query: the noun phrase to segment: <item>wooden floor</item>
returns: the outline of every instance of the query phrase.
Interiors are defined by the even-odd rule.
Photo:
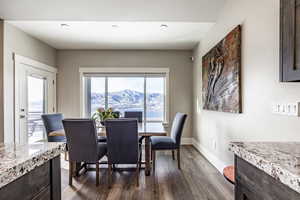
[[[68,186],[68,173],[67,164],[64,160],[62,164],[62,200],[93,199],[105,200],[103,199],[118,200],[134,199],[143,200],[143,199],[152,200],[158,199],[165,200],[179,199],[190,200],[233,200],[233,186],[225,180],[221,174],[192,146],[183,146],[181,150],[181,171],[177,169],[176,161],[173,161],[170,152],[161,152],[157,153],[157,163],[155,176],[145,177],[143,169],[140,174],[140,186],[136,188],[136,182],[134,178],[134,171],[118,171],[114,172],[113,184],[110,190],[107,186],[107,169],[103,168],[100,171],[100,184],[97,188],[95,185],[95,172],[91,171],[73,180],[73,187]]]

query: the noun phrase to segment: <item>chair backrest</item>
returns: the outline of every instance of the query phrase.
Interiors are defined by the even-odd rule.
[[[64,127],[67,140],[68,149],[69,153],[69,158],[71,161],[86,162],[97,162],[98,154],[98,148],[97,135],[96,126],[94,120],[90,119],[67,119],[63,120],[63,122]]]
[[[171,137],[176,141],[176,146],[178,146],[179,147],[181,140],[182,133],[183,129],[187,116],[186,114],[180,113],[176,113],[175,117],[172,123],[171,133]]]
[[[50,136],[49,138],[49,133],[53,131],[55,131],[63,129],[63,123],[62,125],[63,116],[61,113],[57,113],[55,114],[45,114],[41,115],[42,120],[44,124],[47,135],[48,142],[60,142],[65,140],[65,137],[63,136]]]
[[[143,120],[143,112],[141,111],[125,111],[124,114],[124,118],[126,118],[137,119],[140,124]]]
[[[106,132],[107,136],[107,145],[108,151],[107,155],[109,164],[137,164],[139,159],[139,154],[138,131],[138,125],[136,119],[111,119],[105,121]]]

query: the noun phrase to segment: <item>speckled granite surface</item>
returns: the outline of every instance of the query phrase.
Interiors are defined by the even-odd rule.
[[[229,150],[233,152],[238,156],[250,163],[291,188],[300,193],[300,142],[231,142],[229,146]]]
[[[0,144],[0,188],[4,186],[25,174],[37,167],[43,164],[49,160],[57,156],[65,150],[65,143],[50,143],[46,142],[44,143],[40,143],[23,145],[15,144]]]

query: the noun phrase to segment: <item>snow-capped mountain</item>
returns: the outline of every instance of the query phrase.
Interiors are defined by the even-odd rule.
[[[109,107],[113,107],[115,109],[124,110],[122,109],[129,108],[143,108],[144,97],[144,93],[132,90],[123,90],[121,91],[108,93],[108,97]],[[151,93],[147,95],[147,106],[153,110],[159,110],[163,104],[164,99],[163,94],[157,93]],[[92,93],[91,96],[91,102],[92,106],[100,107],[104,107],[105,103],[105,95],[102,93]]]

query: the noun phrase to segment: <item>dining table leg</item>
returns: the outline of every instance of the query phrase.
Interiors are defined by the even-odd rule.
[[[146,136],[148,137],[145,137],[145,175],[148,176],[150,175],[151,166],[150,155],[150,137]]]
[[[75,170],[73,171],[75,171],[74,175],[77,177],[79,177],[79,172],[81,168],[82,164],[81,162],[76,162],[75,165]]]

